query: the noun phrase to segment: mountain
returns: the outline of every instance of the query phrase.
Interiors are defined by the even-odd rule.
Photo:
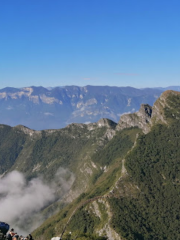
[[[113,239],[178,239],[180,234],[179,229],[179,194],[180,190],[179,181],[180,177],[179,173],[180,167],[179,163],[180,155],[179,146],[180,142],[179,113],[180,93],[171,91],[167,91],[155,102],[147,125],[151,125],[146,133],[138,132],[138,127],[129,127],[119,130],[116,134],[101,151],[97,152],[93,157],[93,162],[98,161],[102,166],[106,165],[106,170],[103,174],[99,176],[93,187],[73,203],[43,224],[40,228],[35,231],[35,235],[41,234],[44,228],[44,236],[51,236],[50,233],[56,236],[60,236],[63,231],[63,226],[68,223],[65,230],[64,239],[68,239],[68,234],[71,230],[73,237],[78,235],[80,239],[99,239],[87,234],[96,234]],[[125,142],[126,137],[121,143],[122,136],[118,136],[129,130],[129,137],[133,131],[137,131],[133,140],[134,144],[130,146]],[[121,146],[124,142],[127,149],[123,155]],[[144,116],[148,112],[144,108]],[[143,107],[139,115],[141,116]],[[84,238],[81,236],[84,232]],[[143,123],[142,130],[144,130]]]
[[[138,89],[130,87],[119,87],[97,86],[87,86],[83,87],[73,86],[69,86],[50,88],[36,87],[32,86],[18,89],[16,88],[5,88],[0,90],[0,123],[12,126],[15,126],[20,124],[36,130],[53,129],[57,129],[62,128],[71,123],[88,123],[96,122],[102,118],[108,118],[115,122],[118,122],[121,115],[125,113],[137,112],[141,104],[144,103],[152,105],[164,90],[160,89],[147,88],[145,89]]]
[[[23,126],[10,127],[6,125],[0,125],[0,173],[3,179],[16,170],[24,173],[27,181],[31,181],[36,177],[43,179],[44,183],[49,184],[51,189],[55,187],[55,197],[31,214],[22,215],[23,223],[17,218],[15,222],[21,224],[26,223],[28,230],[33,230],[29,226],[40,219],[39,224],[44,223],[33,232],[34,239],[49,239],[54,236],[59,236],[63,235],[63,239],[107,239],[111,240],[120,239],[126,240],[135,239],[179,239],[180,233],[179,228],[180,174],[180,166],[179,162],[180,156],[180,127],[180,93],[173,91],[165,91],[156,101],[152,107],[147,104],[142,104],[139,111],[135,113],[123,115],[118,123],[104,118],[95,123],[83,124],[71,124],[62,129],[54,130],[35,131]],[[3,198],[5,193],[0,189],[0,198]],[[34,206],[38,197],[32,199]],[[6,221],[8,216],[4,215]],[[49,194],[44,194],[44,198]],[[1,208],[1,218],[3,208]],[[38,217],[43,216],[43,220]]]
[[[180,91],[180,87],[178,86],[168,86],[170,87],[166,87],[162,88],[163,87],[155,88],[158,89],[165,91],[168,90]]]
[[[51,130],[35,131],[21,125],[15,127],[11,127],[6,125],[0,125],[0,175],[2,179],[7,178],[2,186],[7,185],[8,189],[12,183],[13,193],[10,187],[8,191],[2,190],[0,185],[0,199],[2,196],[6,211],[9,211],[10,207],[5,204],[9,202],[9,194],[13,200],[11,205],[20,211],[16,210],[18,214],[10,215],[1,212],[1,217],[16,228],[20,228],[26,232],[30,232],[34,227],[34,222],[36,222],[36,228],[45,219],[63,206],[77,197],[92,185],[102,171],[100,165],[92,162],[91,157],[95,152],[100,150],[115,134],[115,128],[117,124],[107,119],[100,119],[97,123],[85,124],[73,124],[69,125],[65,128],[58,130]],[[40,207],[28,211],[30,203],[25,200],[23,202],[25,209],[20,220],[19,217],[22,207],[18,207],[20,194],[15,194],[20,192],[27,198],[30,193],[26,194],[26,191],[21,191],[21,181],[22,176],[17,176],[16,171],[23,173],[28,183],[23,186],[23,188],[28,187],[37,181],[39,183],[43,178],[43,183],[35,191],[39,192],[44,185],[54,190],[53,192],[47,189],[43,194],[53,194],[53,198],[47,198],[47,201]],[[40,204],[35,198],[33,205]],[[12,178],[18,181],[10,183]],[[15,173],[15,177],[9,174]],[[44,212],[38,212],[39,210]]]

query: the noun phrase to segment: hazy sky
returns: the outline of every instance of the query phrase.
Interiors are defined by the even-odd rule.
[[[81,86],[90,85],[128,86],[139,87],[152,87],[161,86],[180,85],[180,0],[0,0],[0,88],[8,86],[12,87],[35,86],[52,86],[75,85]]]

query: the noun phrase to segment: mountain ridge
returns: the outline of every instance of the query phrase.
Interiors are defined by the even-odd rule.
[[[80,123],[96,122],[102,118],[108,118],[116,122],[118,122],[121,115],[128,112],[129,113],[135,112],[139,110],[140,104],[144,103],[152,105],[162,92],[162,89],[152,89],[148,88],[144,89],[138,89],[130,87],[120,87],[98,86],[87,86],[83,87],[73,86],[64,86],[63,88],[58,87],[50,89],[39,87],[26,87],[18,89],[14,88],[8,88],[0,89],[0,123],[12,126],[20,124],[36,130],[53,129],[57,129],[62,128],[73,122]]]
[[[91,221],[95,221],[94,233],[100,233],[101,236],[105,236],[109,239],[113,240],[118,239],[153,239],[158,234],[163,238],[172,239],[172,234],[168,234],[168,233],[163,226],[163,231],[159,229],[154,225],[157,220],[157,227],[165,224],[157,214],[165,214],[164,211],[166,212],[168,207],[168,200],[161,197],[156,193],[158,195],[159,201],[163,201],[165,205],[164,209],[156,206],[155,202],[152,202],[152,206],[147,205],[146,201],[153,201],[154,191],[158,188],[166,194],[169,189],[167,184],[167,191],[164,185],[158,184],[159,178],[166,182],[167,175],[171,168],[168,171],[167,167],[163,168],[163,164],[160,168],[162,172],[159,173],[159,167],[151,168],[158,180],[152,182],[158,186],[153,189],[147,190],[148,186],[147,182],[143,183],[143,179],[150,177],[148,174],[150,164],[158,164],[158,155],[156,151],[162,151],[162,159],[166,156],[171,156],[173,150],[169,150],[167,139],[174,137],[172,133],[174,130],[173,123],[179,124],[178,119],[175,117],[175,122],[169,121],[171,118],[170,116],[168,122],[158,118],[158,121],[153,121],[150,129],[145,134],[140,132],[135,134],[134,143],[126,153],[125,157],[126,161],[123,160],[124,158],[115,161],[119,166],[114,169],[114,174],[110,173],[112,182],[112,176],[116,176],[116,181],[114,178],[113,188],[105,188],[107,191],[99,193],[100,184],[103,178],[104,185],[100,188],[104,188],[106,184],[105,181],[111,178],[103,176],[105,175],[100,176],[90,194],[84,196],[84,200],[90,198],[94,202],[90,202],[79,211],[72,217],[71,221],[67,227],[67,231],[76,231],[75,222],[81,218],[81,214],[90,214],[90,215],[101,219],[105,227],[99,225],[98,220],[94,220],[91,217]],[[178,99],[177,104],[180,103],[179,93],[171,91],[163,93],[155,104],[158,105],[162,100],[167,106],[173,96],[173,101]],[[166,149],[167,153],[161,150],[162,134],[168,135],[164,139],[164,146],[166,143]],[[146,150],[149,161],[149,165],[146,166],[146,161],[142,162],[141,159],[141,154],[146,154]],[[109,194],[111,194],[109,200],[101,200],[101,197],[95,197],[101,195],[103,196]],[[111,144],[107,152],[116,144],[112,141],[118,142],[115,140],[116,134],[113,139],[108,142]],[[171,106],[167,109],[163,109],[170,112],[176,110],[178,113],[178,109]],[[51,224],[62,216],[59,212],[52,220]],[[126,130],[131,131],[136,128],[128,128],[120,129],[119,134]],[[104,174],[108,174],[108,173],[113,165],[109,162],[109,166]],[[141,178],[141,182],[137,182],[137,180],[132,181],[133,176],[132,171],[136,179]],[[137,161],[138,164],[143,164],[143,168],[139,168],[135,167]],[[151,212],[159,218],[154,222]],[[166,218],[173,222],[176,220],[167,215]],[[173,191],[174,198],[177,198],[179,190],[177,192]],[[65,217],[60,223],[64,225],[67,220]],[[103,149],[102,152],[103,156],[107,158],[107,154]],[[56,224],[54,225],[59,228],[59,234],[61,233],[61,229],[60,225]],[[102,210],[103,208],[111,220],[110,221]],[[151,163],[151,158],[155,157],[157,160]],[[148,143],[142,143],[144,139],[147,139]],[[158,149],[153,153],[152,149],[156,147]],[[155,112],[154,117],[158,116],[159,112]],[[156,143],[155,138],[159,138],[160,141]],[[174,176],[173,182],[176,181],[176,176]],[[176,139],[179,131],[175,133]],[[143,174],[146,170],[147,177]],[[132,215],[132,220],[127,217]],[[147,211],[145,217],[143,211]],[[173,232],[173,236],[175,236],[177,232]],[[67,233],[64,239],[68,239]],[[88,220],[84,220],[88,225]],[[176,146],[177,140],[173,145]],[[171,137],[167,134],[172,134],[172,137]],[[150,194],[147,192],[149,191],[153,192]],[[80,229],[83,226],[78,225]],[[36,234],[40,229],[34,232]],[[142,150],[138,152],[140,147]],[[136,157],[136,161],[132,160]],[[157,209],[153,209],[154,205]],[[119,221],[121,221],[120,227],[119,225]],[[43,224],[42,227],[47,226]],[[166,118],[166,112],[164,116]],[[174,147],[173,151],[176,151]],[[167,161],[165,164],[169,164]],[[154,141],[151,140],[152,137]]]
[[[177,228],[176,216],[167,215],[167,212],[177,212],[177,208],[173,210],[169,208],[173,205],[171,198],[163,198],[171,191],[175,200],[179,201],[179,159],[179,125],[180,113],[179,109],[180,99],[180,93],[173,91],[165,91],[152,106],[143,104],[138,112],[124,116],[131,118],[128,125],[122,123],[123,115],[118,124],[108,119],[102,118],[98,122],[86,124],[73,123],[62,129],[35,131],[20,125],[13,127],[5,125],[0,125],[0,170],[1,178],[14,170],[17,170],[24,173],[27,179],[32,179],[41,175],[47,184],[56,174],[56,170],[60,167],[62,175],[65,179],[70,180],[67,191],[59,186],[55,200],[49,205],[44,207],[38,214],[46,219],[41,226],[33,232],[36,239],[49,239],[54,236],[60,236],[68,221],[63,239],[68,239],[68,233],[72,231],[72,237],[83,235],[77,239],[108,239],[112,240],[119,239],[154,239],[157,233],[163,239],[166,235],[168,240],[173,236],[166,231],[169,221],[173,221],[173,226]],[[173,239],[177,239],[178,231],[174,231]],[[162,220],[160,216],[166,216],[167,223]],[[137,117],[137,121],[132,121],[132,115]],[[161,233],[157,226],[164,226]],[[32,223],[29,216],[27,225]],[[162,200],[166,204],[160,207]],[[50,219],[51,213],[56,213]],[[33,214],[32,221],[36,219]],[[94,233],[96,237],[92,238]]]

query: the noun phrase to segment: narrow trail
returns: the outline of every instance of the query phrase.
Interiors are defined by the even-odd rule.
[[[79,204],[74,210],[70,216],[64,227],[60,237],[60,240],[61,240],[65,232],[67,227],[73,216],[79,208],[80,208],[87,204],[96,200],[103,199],[111,198],[113,197],[117,198],[117,196],[108,194],[103,196],[98,196],[87,200]],[[125,167],[125,158],[124,160],[123,158],[122,163],[121,178],[125,176],[124,175],[128,174],[127,173],[127,171]],[[136,134],[136,138],[134,144],[130,150],[129,150],[127,154],[131,152],[136,145],[138,136],[140,135],[138,134]]]
[[[105,195],[103,196],[98,196],[87,200],[79,204],[74,210],[70,216],[67,222],[66,223],[66,224],[61,234],[60,238],[61,240],[63,236],[67,226],[71,220],[73,216],[76,212],[76,211],[85,205],[96,200],[110,198],[110,197],[109,195]]]

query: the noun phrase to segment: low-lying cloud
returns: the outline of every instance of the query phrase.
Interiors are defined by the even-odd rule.
[[[45,207],[62,197],[68,192],[72,185],[74,181],[74,175],[70,171],[66,169],[60,168],[55,175],[51,182],[48,184],[43,181],[43,178],[35,178],[27,182],[24,175],[18,171],[14,171],[6,175],[4,178],[0,179],[0,221],[4,221],[11,225],[11,227],[15,228],[18,233],[19,230],[19,234],[25,234],[29,233],[37,227],[42,223],[44,219],[40,217],[39,212]]]

